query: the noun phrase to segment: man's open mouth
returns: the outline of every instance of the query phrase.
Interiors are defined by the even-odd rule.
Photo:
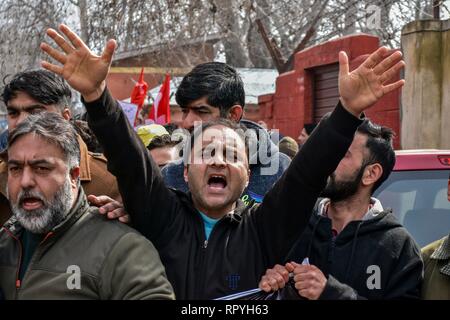
[[[21,198],[20,204],[24,210],[32,210],[40,208],[42,205],[43,207],[43,202],[40,198],[32,197],[26,197],[22,199]]]
[[[218,190],[220,190],[226,188],[227,184],[227,181],[225,176],[224,175],[216,174],[211,174],[208,180],[208,186],[213,189]]]

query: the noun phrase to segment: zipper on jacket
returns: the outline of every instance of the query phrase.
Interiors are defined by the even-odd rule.
[[[329,265],[328,273],[332,274],[332,268],[335,248],[336,244],[336,240],[337,236],[332,236],[331,241],[330,248],[328,256],[328,267]]]
[[[201,248],[201,269],[200,267],[201,274],[200,272],[201,277],[199,288],[197,292],[197,299],[204,299],[206,292],[206,275],[208,270],[207,269],[206,262],[207,252],[209,241],[217,231],[218,227],[222,224],[223,224],[224,217],[222,217],[215,225],[211,231],[210,235],[208,239],[206,239],[206,235],[204,231],[204,226],[202,221],[203,236],[205,240],[203,242]]]
[[[6,228],[3,228],[9,236],[10,236],[16,241],[17,241],[19,249],[19,254],[16,272],[16,276],[15,285],[16,289],[15,296],[15,300],[17,300],[19,291],[21,286],[21,281],[19,278],[20,269],[22,260],[23,250],[21,241],[15,236]]]
[[[17,266],[16,275],[15,288],[16,286],[15,300],[19,299],[18,298],[19,292],[21,288],[22,282],[26,275],[28,269],[29,269],[34,256],[36,255],[39,248],[45,241],[53,235],[53,233],[49,232],[39,244],[30,261],[30,264],[24,274],[24,275],[23,279],[19,279],[20,270],[22,263],[23,250],[23,246],[20,240],[11,233],[8,229],[4,228],[9,235],[15,240],[17,241],[19,249],[18,268]]]
[[[18,266],[16,272],[16,297],[17,299],[18,291],[21,286],[21,280],[19,279],[19,275],[22,261],[23,249],[22,244],[16,237],[15,239],[17,242],[19,247],[19,251]]]

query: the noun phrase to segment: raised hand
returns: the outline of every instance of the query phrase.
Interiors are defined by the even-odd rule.
[[[385,47],[381,47],[373,53],[356,69],[350,73],[349,70],[349,62],[346,53],[342,51],[339,54],[339,88],[340,98],[343,105],[347,110],[358,117],[362,112],[373,104],[386,94],[404,85],[404,80],[400,80],[390,84],[387,84],[405,65],[400,51],[391,52]]]
[[[100,97],[106,86],[105,80],[108,73],[116,46],[115,40],[108,41],[101,56],[94,54],[78,36],[68,27],[62,24],[59,28],[62,34],[66,36],[67,40],[54,29],[47,29],[47,35],[52,38],[59,48],[59,50],[52,47],[46,43],[42,43],[40,48],[62,65],[56,65],[42,60],[42,67],[55,73],[62,76],[75,90],[79,91],[86,101],[93,101]]]

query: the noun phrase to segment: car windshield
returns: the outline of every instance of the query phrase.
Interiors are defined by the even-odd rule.
[[[422,247],[449,234],[450,230],[450,203],[447,199],[447,191],[448,179],[450,170],[426,170],[422,171],[401,171],[393,172],[390,176],[373,195],[380,200],[384,208],[392,208],[393,212],[402,224],[407,228],[418,244]]]

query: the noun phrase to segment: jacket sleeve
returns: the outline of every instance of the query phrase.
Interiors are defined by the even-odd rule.
[[[346,284],[340,282],[335,278],[331,275],[329,275],[324,290],[319,298],[321,300],[367,300],[367,298],[360,296],[357,291],[350,286]]]
[[[405,241],[403,247],[398,256],[394,269],[389,274],[389,279],[387,282],[387,286],[383,299],[420,299],[421,295],[421,286],[423,278],[423,261],[421,255],[420,250],[412,238],[408,236]]]
[[[273,187],[265,196],[263,201],[257,209],[253,216],[256,222],[262,245],[265,250],[268,267],[283,261],[292,246],[307,225],[313,208],[320,193],[326,184],[327,178],[336,168],[351,144],[356,130],[362,121],[344,109],[342,105],[339,103],[330,116],[324,117],[280,179],[275,183]]]
[[[142,236],[134,232],[130,232],[119,239],[108,254],[101,271],[101,283],[100,291],[102,299],[115,300],[174,300],[173,288],[167,279],[164,268],[157,252],[153,245],[146,239]]]
[[[104,153],[108,161],[108,170],[116,176],[126,212],[131,216],[132,226],[149,239],[159,248],[163,241],[171,236],[164,236],[165,232],[175,217],[179,203],[174,193],[166,187],[158,167],[151,158],[147,150],[129,123],[117,101],[113,99],[107,88],[98,100],[88,103],[84,102],[88,115],[88,123],[104,149]]]

